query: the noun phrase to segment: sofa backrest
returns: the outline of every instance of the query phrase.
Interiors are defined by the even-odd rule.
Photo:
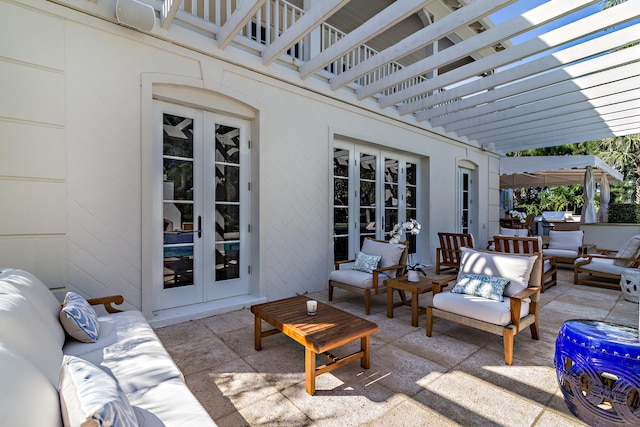
[[[61,308],[60,303],[46,285],[36,277],[29,273],[18,269],[0,269],[0,292],[5,293],[17,293],[26,297],[35,308],[38,315],[42,318],[61,347],[62,347],[65,341],[65,333],[59,321],[59,315]]]
[[[539,254],[531,255],[508,254],[504,253],[478,250],[467,248],[462,248],[462,258],[458,278],[459,279],[465,274],[478,274],[509,279],[510,282],[505,289],[503,295],[508,296],[514,295],[527,287],[530,282],[535,284],[540,283],[541,265],[541,258]]]

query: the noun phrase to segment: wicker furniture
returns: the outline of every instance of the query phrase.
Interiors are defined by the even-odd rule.
[[[370,315],[371,296],[386,292],[384,280],[404,275],[408,256],[408,241],[397,244],[393,244],[382,240],[375,240],[367,238],[363,243],[361,252],[368,255],[377,255],[381,256],[379,267],[369,273],[353,269],[355,260],[339,261],[335,263],[335,270],[330,273],[328,283],[328,300],[332,302],[334,287],[338,287],[364,296],[365,314]]]
[[[529,237],[501,236],[494,236],[494,241],[495,251],[508,253],[533,254],[542,252],[542,240],[541,236]],[[543,257],[543,273],[541,283],[540,281],[541,292],[557,283],[557,268],[555,256],[547,255]]]
[[[411,282],[404,276],[386,280],[385,284],[387,288],[387,318],[393,318],[393,309],[403,305],[411,307],[412,317],[411,323],[413,327],[418,327],[418,317],[426,312],[426,309],[420,307],[418,298],[420,294],[426,293],[431,291],[434,285],[437,285],[439,289],[446,287],[449,282],[456,279],[457,275],[453,274],[436,275],[434,271],[430,270],[426,270],[427,276],[419,276],[419,282]],[[396,290],[400,293],[402,301],[394,304],[393,299],[393,291]],[[405,292],[411,293],[411,299],[407,301]]]
[[[574,265],[574,284],[585,284],[605,287],[618,288],[620,285],[621,276],[627,268],[634,268],[636,269],[640,267],[640,235],[636,235],[627,240],[618,251],[603,249],[598,249],[599,254],[590,254],[575,260]]]
[[[439,232],[438,235],[440,243],[440,247],[436,249],[436,274],[440,274],[442,269],[459,269],[461,256],[461,248],[466,247],[472,248],[475,247],[473,236],[467,233],[459,233]]]
[[[370,365],[370,335],[378,331],[378,326],[374,323],[330,306],[318,302],[316,315],[311,316],[307,314],[306,301],[310,300],[302,295],[252,306],[251,310],[254,315],[255,328],[254,339],[255,349],[259,351],[262,347],[262,338],[278,333],[282,333],[291,338],[305,347],[305,377],[307,393],[312,395],[316,392],[315,384],[317,376],[334,370],[350,362],[359,360],[362,368],[368,369]],[[358,339],[360,339],[360,350],[346,356],[338,357],[331,355],[329,351]],[[324,355],[329,361],[326,365],[316,367],[316,354]],[[276,329],[262,331],[262,321],[269,323]]]
[[[542,254],[531,255],[515,254],[508,254],[464,248],[458,278],[466,274],[485,274],[504,278],[510,281],[503,294],[503,301],[496,300],[449,291],[442,293],[437,285],[433,287],[433,305],[426,308],[426,335],[431,337],[435,318],[440,318],[495,334],[503,337],[505,363],[510,366],[513,361],[514,336],[529,326],[533,339],[539,340],[538,313],[538,303],[540,299],[540,288],[536,285],[541,281],[542,269]]]

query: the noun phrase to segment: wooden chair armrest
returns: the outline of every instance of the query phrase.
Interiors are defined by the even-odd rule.
[[[543,262],[548,260],[549,262],[550,260],[551,265],[554,266],[556,265],[556,256],[554,255],[543,255],[542,260],[543,258]]]
[[[433,282],[432,289],[432,295],[437,295],[435,294],[442,292],[448,285],[457,280],[457,274],[455,275],[450,276],[450,278],[445,278],[445,280],[435,281]]]
[[[632,262],[635,264],[640,263],[640,258],[629,258],[617,257],[602,255],[589,254],[584,258],[588,258],[585,262],[581,262],[575,265],[583,265],[592,261],[590,260],[596,258],[599,259],[608,259],[616,261],[623,261]]]
[[[604,255],[608,253],[617,253],[618,251],[619,250],[601,248],[596,248],[596,252],[602,255]]]
[[[340,269],[340,265],[344,264],[351,263],[355,262],[355,259],[351,259],[353,260],[348,260],[336,261],[334,264],[335,271]]]
[[[508,298],[519,300],[522,300],[528,298],[535,295],[535,294],[540,292],[540,287],[528,287]]]
[[[116,313],[124,311],[119,309],[112,306],[112,304],[121,305],[124,301],[123,295],[114,295],[112,296],[108,296],[104,297],[87,299],[87,302],[91,305],[103,305],[105,309],[108,313]]]

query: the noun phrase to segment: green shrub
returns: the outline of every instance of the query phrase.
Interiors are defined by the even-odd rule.
[[[613,203],[609,205],[608,218],[609,223],[640,223],[640,205],[636,204],[630,204],[628,203],[622,204]]]

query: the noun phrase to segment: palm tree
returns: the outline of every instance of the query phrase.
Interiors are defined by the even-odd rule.
[[[635,203],[640,204],[640,134],[633,134],[629,135],[605,138],[595,142],[598,156],[611,165],[622,171],[627,170],[627,167],[632,165],[635,172]]]

